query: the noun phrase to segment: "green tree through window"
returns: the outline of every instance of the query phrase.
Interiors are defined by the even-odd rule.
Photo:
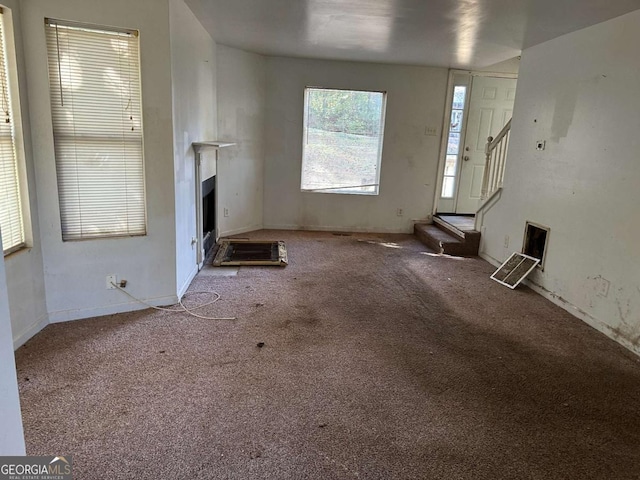
[[[307,88],[305,94],[305,119],[302,174],[301,185],[303,191],[310,191],[330,193],[378,194],[380,164],[384,125],[385,93],[379,92]]]

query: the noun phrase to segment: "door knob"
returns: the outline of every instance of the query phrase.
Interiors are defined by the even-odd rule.
[[[465,161],[469,161],[470,157],[468,156],[464,156],[463,159]]]

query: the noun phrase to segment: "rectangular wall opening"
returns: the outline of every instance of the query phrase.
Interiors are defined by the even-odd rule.
[[[544,269],[544,264],[546,251],[550,229],[547,227],[530,222],[526,222],[524,241],[522,253],[524,254],[540,260],[539,268]]]
[[[214,176],[202,182],[202,232],[204,255],[206,256],[216,242],[216,214],[215,191],[216,177]]]
[[[382,155],[386,98],[386,92],[326,89],[307,87],[305,91],[303,152],[301,178],[301,191],[340,194],[359,194],[378,195],[380,178],[380,168]]]

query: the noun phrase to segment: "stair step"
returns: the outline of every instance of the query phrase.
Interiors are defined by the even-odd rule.
[[[439,224],[414,224],[414,233],[420,240],[423,243],[439,253],[458,256],[477,256],[479,247],[480,233],[476,231],[466,231],[463,239],[448,230],[441,228]]]
[[[466,232],[459,229],[453,225],[448,223],[444,220],[434,215],[433,220],[435,226],[460,239],[460,240],[464,241],[466,234]]]

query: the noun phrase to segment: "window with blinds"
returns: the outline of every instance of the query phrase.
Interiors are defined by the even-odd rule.
[[[63,241],[105,237],[146,235],[146,223],[139,53],[139,39],[136,31],[117,31],[104,27],[89,26],[48,19],[46,23],[50,87],[58,185]]]
[[[0,13],[0,104],[1,109],[0,116],[0,229],[2,238],[3,252],[6,255],[21,248],[25,245],[25,240],[17,159],[15,144],[15,131],[12,110],[7,60],[8,56],[6,47],[4,15]]]

